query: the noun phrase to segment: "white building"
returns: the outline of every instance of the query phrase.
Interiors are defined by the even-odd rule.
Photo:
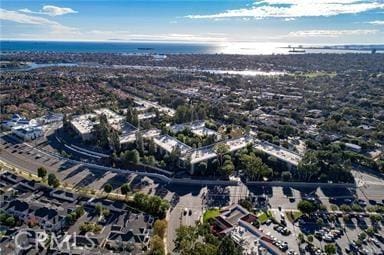
[[[183,130],[188,129],[194,134],[201,137],[208,136],[215,136],[216,139],[220,139],[220,134],[214,130],[205,127],[205,122],[203,121],[195,121],[189,123],[177,124],[170,126],[170,131],[174,133],[182,132]]]
[[[196,164],[212,159],[217,157],[216,148],[217,144],[224,144],[228,146],[228,152],[231,153],[246,147],[247,146],[253,143],[253,138],[249,136],[245,136],[247,137],[242,137],[234,139],[223,141],[209,146],[198,148],[190,152],[190,170],[191,174],[193,174],[195,169]]]
[[[71,124],[71,125],[75,131],[76,132],[80,135],[83,141],[91,140],[93,138],[93,134],[94,125],[98,124],[100,122],[99,121],[96,114],[85,114],[76,117],[72,119]]]
[[[26,141],[31,140],[33,140],[44,135],[43,129],[41,126],[27,125],[20,125],[22,126],[18,126],[12,127],[12,133]]]
[[[160,148],[163,152],[170,153],[176,149],[179,149],[181,155],[185,155],[188,151],[192,149],[191,147],[183,143],[175,138],[168,135],[163,135],[155,137],[154,138],[153,140],[157,148]]]
[[[286,163],[288,168],[297,168],[299,162],[301,161],[302,157],[299,155],[283,147],[275,145],[271,143],[264,141],[257,140],[254,144],[254,148],[263,152],[267,154],[275,157],[279,160]]]
[[[356,144],[349,143],[345,143],[346,150],[347,149],[351,151],[357,152],[357,153],[361,152],[362,149],[361,146],[360,146]]]
[[[8,129],[12,129],[12,128],[17,126],[26,125],[30,124],[30,121],[23,117],[18,114],[14,114],[11,118],[12,119],[6,120],[1,123],[4,128]]]

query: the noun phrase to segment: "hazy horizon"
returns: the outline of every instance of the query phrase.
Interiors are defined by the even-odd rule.
[[[129,1],[75,1],[71,0],[33,1],[18,1],[4,0],[0,9],[1,30],[1,40],[108,41],[174,42],[213,43],[268,43],[327,44],[378,44],[383,43],[384,33],[384,2],[380,0],[323,0],[313,1],[291,0],[193,0],[175,1],[171,0]]]

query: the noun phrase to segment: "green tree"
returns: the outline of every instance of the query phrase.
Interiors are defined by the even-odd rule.
[[[137,131],[135,135],[136,137],[136,147],[138,151],[142,154],[144,153],[144,143],[143,136],[141,132],[142,131]]]
[[[139,163],[140,159],[140,155],[138,151],[136,150],[128,150],[123,153],[120,154],[120,156],[125,163],[135,163],[135,164]]]
[[[37,170],[38,177],[42,178],[43,179],[47,174],[47,170],[43,167],[39,167]]]
[[[207,163],[205,162],[200,162],[197,167],[197,168],[201,175],[204,175],[202,176],[206,175],[207,171]]]
[[[6,218],[5,223],[6,226],[13,227],[16,225],[16,219],[12,216],[10,216]]]
[[[107,182],[104,186],[104,192],[109,193],[113,190],[113,189],[112,185],[108,183]]]
[[[49,174],[48,175],[48,185],[53,187],[56,188],[60,185],[60,182],[55,175],[56,174],[51,173]]]
[[[108,147],[109,145],[109,137],[111,128],[107,120],[107,118],[105,114],[101,114],[99,119],[99,124],[95,125],[95,134],[97,142],[98,145],[102,147]]]
[[[66,113],[65,115],[64,113],[62,121],[63,123],[63,128],[64,130],[68,130],[70,127],[70,122],[68,117]]]
[[[131,107],[128,107],[127,112],[126,118],[127,122],[128,122],[134,126],[136,126],[137,127],[139,123],[138,116],[138,114],[136,110]]]
[[[120,189],[121,189],[121,194],[126,195],[131,191],[130,185],[127,183],[126,183],[122,185]]]
[[[218,255],[241,255],[242,253],[241,249],[235,244],[231,237],[227,235],[222,240],[218,248]]]
[[[150,249],[149,254],[152,255],[165,255],[164,241],[163,240],[160,236],[156,235],[153,235],[150,242]]]
[[[76,219],[80,218],[85,212],[84,208],[81,204],[81,206],[75,208],[77,209],[74,210],[76,217]]]
[[[358,235],[358,239],[362,241],[366,239],[367,235],[365,232],[362,232]]]
[[[352,210],[350,206],[345,204],[341,204],[343,205],[339,205],[341,206],[339,207],[341,211],[348,212],[350,212]]]
[[[225,160],[223,165],[221,166],[220,171],[221,169],[221,174],[225,177],[227,177],[229,176],[233,173],[234,169],[234,165],[231,160]]]
[[[109,209],[100,204],[97,204],[95,207],[96,211],[99,216],[108,216],[110,212]]]
[[[366,231],[369,236],[373,236],[375,232],[375,229],[372,227],[368,227],[366,230]]]
[[[308,215],[316,211],[318,208],[316,204],[310,201],[306,200],[301,200],[298,204],[298,206],[297,206],[300,211],[305,214],[309,214]]]
[[[176,238],[174,242],[175,244],[175,251],[179,252],[182,254],[190,254],[191,251],[195,242],[199,235],[195,228],[191,226],[185,226],[183,225],[177,229],[176,230]]]
[[[262,177],[268,177],[272,174],[272,170],[266,165],[262,162],[261,158],[258,157],[253,153],[248,154],[242,154],[240,158],[240,160],[242,164],[245,168],[245,174],[248,179],[253,180],[258,180]]]
[[[154,226],[154,235],[158,235],[159,237],[164,238],[166,230],[167,230],[167,221],[163,219],[164,220],[159,220],[159,219],[155,221]]]
[[[109,136],[109,142],[113,150],[116,152],[120,151],[121,147],[119,135],[117,131],[113,129],[112,129]]]
[[[324,247],[324,252],[325,250],[326,254],[330,255],[332,254],[336,254],[336,246],[333,244],[326,244]]]
[[[217,154],[218,158],[219,166],[221,167],[223,165],[224,161],[223,159],[224,155],[228,153],[230,148],[227,144],[221,143],[220,143],[216,145],[215,150]]]
[[[309,181],[320,172],[319,160],[318,159],[315,152],[309,151],[304,155],[303,159],[299,162],[297,172],[299,176],[300,179],[304,181]]]

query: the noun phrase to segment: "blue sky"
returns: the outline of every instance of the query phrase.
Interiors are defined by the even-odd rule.
[[[223,0],[104,0],[76,0],[72,1],[50,0],[41,1],[37,0],[2,0],[0,9],[1,29],[1,39],[65,40],[81,40],[166,41],[232,43],[237,42],[278,42],[317,43],[384,43],[384,0]]]

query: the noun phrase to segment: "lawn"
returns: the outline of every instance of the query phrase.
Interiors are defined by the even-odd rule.
[[[259,214],[258,215],[258,219],[261,224],[265,223],[269,218],[269,215],[267,213],[263,212]]]
[[[294,222],[302,216],[302,213],[299,211],[288,211],[290,212],[286,212],[286,215],[289,221]]]
[[[203,221],[206,222],[210,219],[213,218],[214,218],[220,215],[220,213],[219,209],[213,208],[212,209],[208,209],[207,212],[206,210],[203,216]]]

